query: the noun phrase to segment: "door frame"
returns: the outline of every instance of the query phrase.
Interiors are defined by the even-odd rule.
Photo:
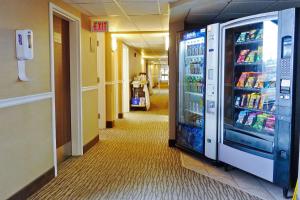
[[[105,33],[97,33],[98,46],[97,53],[97,71],[99,80],[98,81],[98,113],[100,114],[100,118],[98,120],[98,127],[101,129],[105,129],[106,127],[106,94],[105,75]]]
[[[122,96],[123,109],[123,113],[127,113],[130,112],[130,91],[129,68],[129,48],[124,44],[122,44],[122,66],[123,66],[122,70],[123,70],[122,74],[123,84]]]
[[[118,54],[118,50],[116,50],[112,52],[113,57],[114,73],[114,95],[115,93],[114,98],[114,102],[115,110],[114,108],[115,114],[115,118],[113,119],[118,119],[119,109],[119,80],[118,75],[119,69],[118,71],[119,65]]]
[[[53,16],[57,15],[66,20],[69,21],[70,51],[70,76],[71,98],[71,134],[72,152],[72,156],[78,156],[83,155],[82,113],[82,96],[81,69],[81,19],[66,11],[53,3],[49,2],[49,11],[50,45],[50,56],[51,78],[51,83],[52,103],[52,128],[53,150],[53,155],[55,171],[55,176],[57,176],[57,166],[56,143],[56,125],[55,102],[55,76],[54,55],[54,51]]]

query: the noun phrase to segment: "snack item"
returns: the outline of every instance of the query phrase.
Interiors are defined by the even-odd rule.
[[[264,88],[275,88],[276,86],[276,74],[274,73],[268,73],[265,81],[264,82]]]
[[[244,121],[246,117],[248,112],[246,111],[241,111],[238,116],[238,118],[236,122],[236,123],[243,124]]]
[[[256,58],[255,62],[261,62],[263,53],[263,49],[262,46],[259,46],[257,52]]]
[[[239,36],[237,40],[238,43],[245,42],[246,41],[246,37],[248,33],[249,32],[242,32]]]
[[[275,116],[272,115],[272,116],[266,119],[266,121],[264,129],[265,131],[274,132],[275,130]]]
[[[254,103],[256,99],[256,93],[252,93],[250,96],[249,103],[248,104],[248,108],[253,108],[254,107]]]
[[[248,108],[252,108],[256,109],[258,106],[260,98],[260,94],[256,93],[252,93],[250,97],[249,103],[248,104]]]
[[[245,86],[245,82],[248,76],[248,73],[247,72],[243,72],[240,77],[238,82],[236,86],[239,87],[243,88]]]
[[[250,113],[245,124],[247,126],[252,126],[253,123],[257,113],[253,112],[254,113]]]
[[[267,106],[268,102],[267,104],[268,100],[268,95],[266,94],[261,94],[261,99],[259,105],[258,109],[259,108],[261,110],[266,110]]]
[[[259,105],[258,104],[258,109],[263,110],[263,108],[266,98],[266,94],[261,94]]]
[[[262,39],[263,37],[263,29],[259,29],[257,32],[255,39],[258,40]]]
[[[273,112],[275,112],[276,108],[276,106],[274,102],[273,104],[270,111]]]
[[[235,98],[235,106],[239,107],[240,106],[241,98],[242,97],[238,96]]]
[[[247,37],[247,40],[255,40],[256,39],[257,31],[258,30],[254,29],[250,31]]]
[[[244,49],[246,50],[241,50],[238,58],[237,63],[240,64],[244,62],[245,62],[245,60],[247,56],[250,51],[249,49]]]
[[[257,109],[258,108],[261,96],[260,94],[256,94],[256,98],[253,104],[253,108]]]
[[[249,76],[245,85],[245,88],[253,88],[253,87],[255,83],[255,77],[253,76],[250,77]]]
[[[248,100],[248,96],[245,94],[241,96],[243,97],[242,98],[240,106],[243,107],[245,107],[247,104]]]
[[[263,88],[264,84],[264,78],[263,74],[258,74],[257,77],[256,84],[255,82],[254,88]]]
[[[263,128],[264,123],[268,116],[269,115],[263,114],[258,114],[256,120],[255,125],[254,123],[253,128],[257,130],[257,131],[261,131]]]
[[[257,55],[257,51],[251,51],[247,56],[245,60],[243,61],[249,63],[254,63],[256,60]]]

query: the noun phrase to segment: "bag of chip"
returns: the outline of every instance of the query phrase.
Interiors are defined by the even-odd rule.
[[[263,39],[263,29],[259,29],[256,35],[256,38],[254,39],[259,40]]]
[[[246,50],[241,50],[239,56],[237,60],[237,63],[240,64],[244,62],[245,62],[245,60],[247,56],[250,51],[249,49],[244,49]]]
[[[247,78],[249,73],[245,72],[243,72],[240,77],[238,82],[236,86],[241,88],[245,87],[245,82]]]
[[[254,88],[263,88],[264,84],[264,75],[262,74],[258,74],[257,77],[256,84],[255,82]]]
[[[257,53],[257,51],[251,51],[247,56],[244,62],[249,63],[254,63],[256,59]]]
[[[254,30],[251,30],[248,35],[247,40],[255,40],[256,38],[256,36],[258,32],[255,28]]]
[[[259,46],[258,48],[256,57],[255,62],[261,62],[263,53],[263,49],[262,46]]]
[[[245,42],[246,40],[247,32],[242,32],[239,36],[236,42],[239,43]]]
[[[266,120],[266,121],[265,125],[264,130],[270,132],[274,132],[275,130],[275,116],[270,116],[272,117],[268,117]]]
[[[255,83],[255,77],[253,76],[250,77],[249,76],[245,85],[245,88],[253,88],[253,87]]]
[[[257,130],[257,131],[261,131],[263,128],[264,123],[268,116],[269,115],[263,114],[258,114],[256,120],[256,121],[253,126],[253,128]]]
[[[257,114],[256,112],[252,112],[254,113],[250,113],[245,124],[247,126],[252,126],[252,125]]]

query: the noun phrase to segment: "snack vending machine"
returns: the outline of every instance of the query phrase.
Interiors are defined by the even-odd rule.
[[[207,60],[207,57],[214,59],[217,57],[218,50],[219,24],[214,24],[205,29],[205,28],[181,34],[181,40],[179,44],[179,70],[177,108],[176,146],[195,154],[200,155],[205,155],[210,158],[216,160],[217,156],[217,133],[215,129],[206,134],[206,118],[207,114],[206,110],[210,110],[208,116],[216,128],[217,124],[217,111],[216,107],[217,103],[217,86],[218,63]],[[206,103],[206,97],[207,91],[209,95],[209,109],[205,109]],[[209,79],[207,82],[207,72],[209,75]],[[206,67],[208,63],[210,67]]]
[[[299,31],[298,23],[299,13],[295,8],[282,11],[255,15],[231,21],[221,25],[222,45],[220,72],[220,86],[221,90],[220,99],[219,132],[220,136],[218,152],[219,160],[233,166],[275,183],[283,188],[286,197],[290,186],[294,186],[297,175],[298,157],[298,126],[295,121],[299,116],[296,106],[296,102],[299,98],[299,69],[296,68],[300,53],[295,50],[300,47],[298,43]]]

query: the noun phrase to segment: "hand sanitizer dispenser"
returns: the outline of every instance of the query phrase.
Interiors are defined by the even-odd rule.
[[[28,81],[25,70],[25,61],[33,59],[33,34],[32,30],[16,30],[16,55],[18,62],[18,68],[19,72],[18,75],[20,80],[23,81]]]

